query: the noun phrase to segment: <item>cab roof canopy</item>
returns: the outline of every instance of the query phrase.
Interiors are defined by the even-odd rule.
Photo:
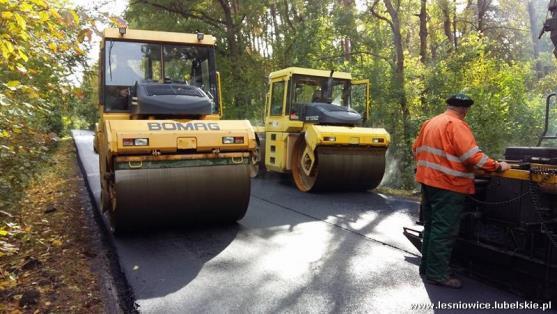
[[[208,45],[216,45],[216,40],[215,36],[204,34],[202,41],[197,39],[197,34],[187,33],[152,31],[144,30],[126,29],[125,34],[121,35],[118,28],[108,28],[104,30],[103,39],[110,39],[134,41],[160,42],[169,43],[185,44]]]
[[[330,77],[331,70],[320,70],[307,68],[295,67],[290,67],[278,71],[272,72],[269,77],[272,79],[279,77],[285,76],[289,76],[297,74],[298,75],[302,75],[322,77]],[[333,74],[333,78],[340,79],[344,79],[351,80],[352,78],[351,73],[343,72],[339,72],[335,71]]]

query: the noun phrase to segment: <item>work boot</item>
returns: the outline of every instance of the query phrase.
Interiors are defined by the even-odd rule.
[[[458,289],[462,288],[462,284],[460,280],[456,278],[452,277],[450,277],[445,280],[440,280],[442,281],[437,280],[427,279],[426,282],[430,284],[456,289]]]

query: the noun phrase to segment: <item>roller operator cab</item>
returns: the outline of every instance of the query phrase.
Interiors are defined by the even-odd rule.
[[[220,78],[215,64],[215,38],[209,35],[160,32],[125,29],[106,29],[102,40],[99,65],[100,73],[100,120],[96,128],[95,147],[99,154],[102,210],[108,217],[113,230],[157,225],[236,221],[244,216],[248,205],[250,190],[249,168],[256,145],[255,133],[248,120],[224,121],[219,119],[222,114]]]
[[[295,185],[300,191],[333,190],[361,190],[374,188],[381,182],[385,167],[385,153],[391,139],[385,129],[362,127],[363,122],[369,117],[369,82],[365,80],[353,81],[350,73],[291,67],[270,74],[269,89],[265,112],[265,127],[258,134],[260,145],[260,158],[267,171],[282,172],[291,172]]]

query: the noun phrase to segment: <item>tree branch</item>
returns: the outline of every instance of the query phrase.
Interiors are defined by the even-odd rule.
[[[171,3],[175,5],[164,5],[159,3],[153,2],[146,0],[136,0],[129,3],[132,4],[141,4],[148,5],[153,7],[180,15],[183,17],[188,18],[196,19],[200,21],[204,22],[218,28],[226,24],[222,21],[211,17],[204,12],[193,10],[187,10],[184,8],[178,8],[176,1]]]
[[[287,23],[291,29],[295,31],[295,28],[290,20],[289,16],[288,1],[286,0],[283,1],[285,8],[285,18]]]
[[[357,55],[367,55],[371,56],[376,57],[385,61],[392,65],[392,61],[389,57],[383,56],[382,55],[367,51],[355,51],[357,52],[353,52],[347,53],[352,56]],[[334,56],[330,56],[314,59],[315,61],[328,60],[333,59],[345,57],[344,56],[348,54],[343,53],[344,54]]]
[[[392,21],[376,12],[375,9],[376,5],[378,4],[379,0],[374,0],[374,2],[370,9],[371,14],[377,18],[386,22],[390,25],[391,28],[393,28],[393,26]]]

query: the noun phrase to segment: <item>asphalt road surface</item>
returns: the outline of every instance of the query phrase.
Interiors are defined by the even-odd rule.
[[[268,175],[263,178],[253,179],[250,205],[245,218],[232,226],[137,234],[114,240],[120,265],[133,292],[141,313],[273,313],[277,312],[330,313],[394,313],[416,312],[412,307],[449,302],[458,304],[501,301],[514,302],[523,300],[518,297],[471,279],[463,278],[464,289],[454,290],[425,284],[418,273],[419,254],[402,234],[402,226],[413,226],[418,207],[418,203],[370,192],[364,193],[311,194],[298,192],[291,183],[277,175]],[[95,202],[99,205],[100,189],[97,155],[93,151],[93,133],[86,131],[74,131],[74,137],[80,158]],[[419,312],[434,312],[430,308]]]

